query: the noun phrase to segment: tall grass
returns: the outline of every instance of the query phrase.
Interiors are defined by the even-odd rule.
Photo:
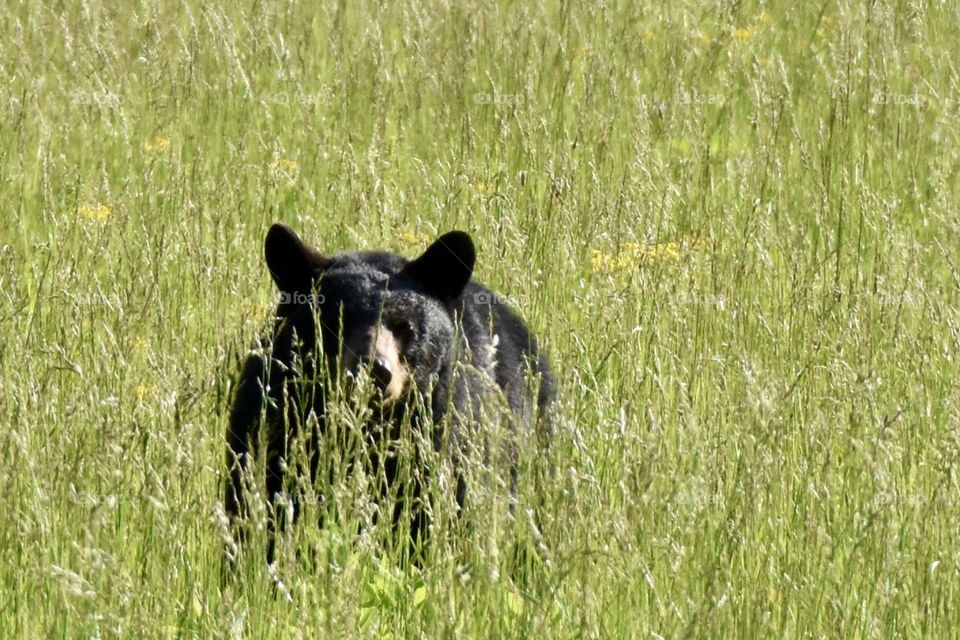
[[[566,2],[226,3],[183,2],[19,3],[0,13],[0,537],[0,634],[4,637],[780,637],[946,637],[960,625],[958,366],[960,279],[957,9],[951,2],[699,3]],[[473,233],[479,249],[477,277],[512,300],[542,338],[559,374],[562,397],[549,487],[523,483],[541,467],[537,450],[524,450],[516,519],[502,517],[503,495],[473,502],[469,524],[446,518],[428,563],[409,567],[377,527],[364,529],[363,480],[338,485],[343,525],[298,527],[274,573],[250,555],[234,580],[223,580],[223,436],[238,358],[269,315],[273,291],[260,255],[265,229],[280,219],[322,249],[387,248],[413,256],[437,233],[457,227]]]

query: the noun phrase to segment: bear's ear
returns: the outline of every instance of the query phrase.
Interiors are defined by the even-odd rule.
[[[285,225],[277,223],[271,226],[265,239],[265,257],[268,268],[279,290],[285,292],[305,291],[310,288],[314,277],[329,265],[329,260],[303,242],[294,231]]]
[[[452,302],[460,296],[472,275],[476,256],[473,242],[467,233],[460,231],[451,231],[441,236],[428,247],[425,252],[406,266],[402,272],[425,286],[430,294],[446,303]]]

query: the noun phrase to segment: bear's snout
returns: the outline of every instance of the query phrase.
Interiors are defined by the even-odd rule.
[[[388,360],[383,357],[376,357],[371,366],[371,374],[380,392],[386,391],[389,386],[393,376],[392,368]]]
[[[401,355],[400,344],[395,335],[384,326],[378,325],[367,332],[354,336],[352,340],[345,340],[342,359],[340,364],[342,376],[351,387],[362,371],[372,382],[384,406],[392,404],[404,397],[408,384],[408,374]]]
[[[370,372],[378,388],[385,404],[392,404],[403,396],[407,387],[407,372],[401,357],[400,344],[393,332],[381,325],[376,328],[374,340],[374,347],[370,367]]]

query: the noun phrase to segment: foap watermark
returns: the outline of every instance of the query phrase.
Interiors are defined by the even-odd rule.
[[[910,307],[918,306],[921,302],[920,296],[907,291],[899,292],[889,292],[880,290],[874,293],[874,298],[877,304],[881,306],[886,306],[899,307],[903,306]]]
[[[69,488],[69,500],[72,504],[93,507],[98,507],[103,506],[113,508],[119,504],[120,498],[113,494],[101,494],[79,490],[71,484]]]
[[[695,89],[679,89],[672,93],[664,94],[641,94],[636,97],[636,103],[640,109],[649,109],[654,108],[662,110],[673,109],[687,109],[699,107],[723,107],[732,99],[730,94],[718,92],[705,92]],[[750,92],[736,98],[745,97],[755,107],[763,107],[773,105],[782,101],[782,96],[776,93],[756,92]]]
[[[279,105],[289,105],[294,106],[298,105],[307,106],[312,106],[329,102],[332,97],[332,91],[327,87],[322,87],[318,91],[312,92],[293,91],[289,92],[284,91],[263,93],[259,97],[261,102],[268,104]]]
[[[690,91],[680,90],[674,95],[673,102],[677,104],[686,105],[707,105],[722,106],[726,101],[726,96],[718,93],[702,93],[696,90]]]
[[[507,297],[500,294],[488,291],[479,291],[472,294],[470,302],[477,306],[497,306],[524,307],[524,296],[517,296]]]
[[[923,105],[927,102],[927,97],[917,93],[905,94],[890,92],[875,92],[871,99],[871,103],[879,105],[908,106],[919,107]]]
[[[498,106],[514,106],[522,104],[526,101],[526,97],[522,94],[506,94],[494,92],[476,92],[473,97],[474,104],[483,105],[491,104]]]
[[[706,293],[696,293],[684,292],[678,294],[676,298],[676,303],[682,305],[693,305],[712,306],[719,310],[725,309],[727,305],[727,301],[723,295]]]
[[[325,300],[325,295],[318,293],[288,292],[279,292],[278,299],[279,304],[308,305],[322,305]]]
[[[95,106],[99,107],[106,106],[117,108],[121,103],[121,97],[116,93],[105,90],[79,90],[73,92],[71,97],[74,104],[82,106]]]
[[[727,98],[724,94],[716,93],[705,93],[695,90],[689,91],[683,90],[679,90],[671,95],[659,96],[643,94],[638,96],[639,103],[642,108],[657,107],[665,108],[673,105],[685,106],[704,105],[717,106],[721,106],[726,103]]]
[[[115,293],[108,293],[100,291],[82,291],[78,292],[63,292],[52,297],[51,300],[64,301],[69,304],[80,306],[103,306],[117,308],[123,306],[123,300]]]

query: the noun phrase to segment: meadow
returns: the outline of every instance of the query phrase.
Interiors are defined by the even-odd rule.
[[[619,2],[242,2],[142,0],[125,5],[89,1],[10,3],[0,17],[0,636],[6,638],[152,637],[401,638],[951,637],[960,626],[960,361],[960,192],[960,9],[950,2]],[[265,230],[282,220],[324,251],[383,248],[414,256],[446,229],[469,230],[478,245],[477,278],[503,293],[539,333],[559,376],[561,399],[549,474],[538,450],[523,450],[516,518],[506,517],[495,491],[469,509],[472,526],[441,518],[428,563],[412,567],[378,527],[367,527],[362,482],[345,474],[336,492],[342,524],[298,527],[274,569],[248,553],[232,578],[224,575],[224,551],[232,542],[223,516],[224,432],[240,359],[273,313],[274,290],[261,256]]]

